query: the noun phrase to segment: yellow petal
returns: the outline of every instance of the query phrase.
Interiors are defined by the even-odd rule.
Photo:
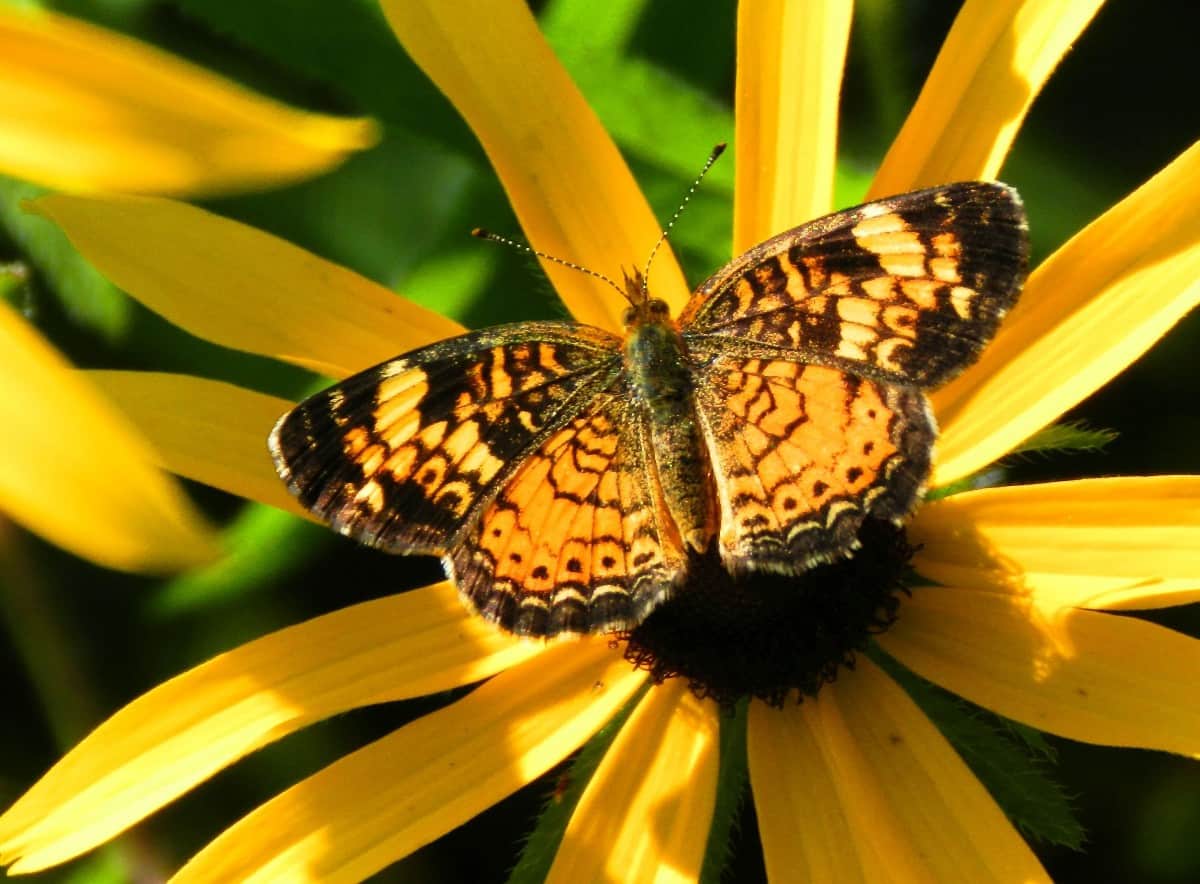
[[[1077,404],[1129,365],[1200,301],[1200,146],[1198,142],[1134,193],[1100,217],[1052,255],[1030,276],[1021,299],[977,364],[932,397],[941,428],[934,484],[945,484],[981,468]]]
[[[618,734],[586,788],[569,823],[549,874],[547,882],[575,882],[588,880],[686,882],[698,880],[715,805],[718,761],[719,726],[714,704],[697,700],[682,679],[675,679],[650,690]]]
[[[459,825],[533,780],[576,749],[629,699],[645,678],[602,641],[566,642],[543,652],[538,658],[498,675],[462,700],[418,720],[335,763],[255,810],[213,841],[172,880],[176,883],[252,880],[358,882]]]
[[[748,722],[748,750],[751,781],[768,874],[771,882],[832,881],[963,881],[1028,882],[1049,880],[1037,860],[974,775],[913,701],[870,661],[860,656],[855,670],[845,672],[815,700],[777,710],[752,702]]]
[[[382,6],[400,42],[471,126],[494,166],[530,242],[539,249],[619,280],[623,268],[641,268],[661,229],[618,150],[541,35],[526,4],[517,0],[383,0]],[[544,261],[543,268],[578,321],[617,330],[626,301],[603,282],[567,267]],[[669,248],[661,249],[651,275],[651,290],[678,310],[688,297],[687,285]]]
[[[349,152],[369,147],[377,138],[371,121],[334,118],[298,111],[253,93],[153,47],[88,24],[42,10],[21,12],[0,8],[0,120],[0,167],[5,173],[60,189],[178,193],[214,193],[276,185],[315,175],[340,163]]]
[[[968,0],[961,9],[914,106],[880,167],[868,195],[873,199],[921,187],[962,180],[995,178],[1033,100],[1069,48],[1093,17],[1103,0]]]
[[[4,370],[4,389],[0,397],[0,425],[4,430],[0,469],[0,513],[73,553],[108,567],[134,571],[163,572],[206,562],[219,555],[213,536],[176,484],[154,466],[153,451],[128,422],[27,323],[0,302],[0,361]]]
[[[241,388],[228,383],[185,375],[130,371],[90,371],[87,375],[126,414],[153,446],[159,464],[174,473],[256,502],[266,503],[302,516],[308,516],[278,476],[267,449],[266,438],[277,419],[295,404],[290,401]]]
[[[833,768],[826,745],[837,736],[826,733],[814,711],[814,702],[806,700],[803,705],[774,709],[761,702],[751,702],[748,717],[748,754],[750,778],[768,877],[773,882],[869,882],[879,876],[871,874],[882,866],[869,842],[858,843],[857,821],[849,815],[855,808],[845,805],[838,791],[845,774]],[[797,819],[806,821],[802,829],[796,826]]]
[[[773,235],[831,211],[835,167],[838,106],[853,4],[839,0],[799,3],[771,0],[739,4],[736,103],[736,173],[733,251],[738,254]]]
[[[482,679],[540,653],[543,646],[510,638],[465,610],[452,586],[445,584],[361,604],[273,633],[220,656],[157,687],[121,710],[80,743],[0,818],[0,863],[13,864],[12,872],[29,872],[65,861],[105,841],[250,752],[320,719],[360,706],[439,692]]]
[[[1037,595],[1039,603],[1095,607],[1157,607],[1191,601],[1200,595],[1200,476],[1163,476],[1098,479],[984,489],[953,496],[921,508],[909,528],[910,540],[920,549],[913,561],[919,573],[942,584],[1008,588],[1009,593]]]
[[[922,587],[902,606],[898,622],[877,640],[891,654],[919,674],[977,704],[1034,727],[1069,738],[1104,745],[1151,748],[1193,755],[1200,753],[1200,641],[1138,619],[1079,609],[1044,610],[1023,598],[959,588]]]
[[[80,197],[59,194],[40,198],[30,208],[59,224],[77,249],[107,277],[151,309],[190,332],[224,346],[253,352],[301,365],[339,378],[393,357],[401,352],[460,332],[462,327],[352,272],[268,234],[179,202],[149,197],[100,196]]]

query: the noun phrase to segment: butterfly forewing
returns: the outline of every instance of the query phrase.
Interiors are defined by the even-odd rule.
[[[518,466],[549,435],[576,416],[620,369],[619,339],[599,330],[570,323],[542,322],[502,326],[440,342],[365,371],[304,401],[278,421],[268,442],[279,473],[304,505],[340,532],[369,545],[395,552],[446,553]]]
[[[826,216],[769,239],[728,264],[699,288],[680,319],[689,347],[697,353],[736,351],[769,358],[784,349],[799,361],[819,363],[887,383],[928,388],[945,383],[973,362],[1017,297],[1025,275],[1028,249],[1024,210],[1015,190],[999,183],[962,182],[900,195]]]

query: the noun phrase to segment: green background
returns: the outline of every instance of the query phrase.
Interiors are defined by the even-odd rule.
[[[271,95],[309,109],[374,116],[384,127],[380,145],[320,179],[280,190],[206,202],[207,208],[269,230],[472,325],[563,314],[540,270],[521,256],[467,237],[474,225],[520,235],[498,185],[467,127],[406,57],[370,3],[309,0],[108,0],[52,4],[55,8],[136,35]],[[165,582],[127,577],[86,565],[17,530],[0,549],[0,592],[7,637],[0,645],[5,724],[0,727],[0,804],[8,804],[88,729],[154,684],[222,650],[304,618],[431,581],[441,573],[432,559],[394,559],[360,549],[314,526],[194,485],[194,497],[226,530],[236,553],[217,568]],[[1181,152],[1200,135],[1194,38],[1200,31],[1200,6],[1185,0],[1147,4],[1110,0],[1038,98],[1001,177],[1021,190],[1028,207],[1036,262]],[[626,155],[661,219],[668,217],[714,142],[733,139],[734,3],[561,0],[537,5],[549,38]],[[152,315],[109,285],[75,256],[46,222],[21,214],[16,202],[37,189],[0,178],[0,264],[17,261],[30,272],[26,280],[0,274],[0,289],[79,365],[178,371],[231,380],[266,392],[298,396],[316,381],[302,372],[201,342]],[[1051,770],[1087,833],[1083,852],[1033,842],[1053,876],[1062,881],[1182,882],[1200,880],[1200,767],[1159,753],[1110,750],[1049,738],[1058,762]],[[46,880],[151,880],[171,870],[240,816],[334,758],[453,698],[446,695],[347,714],[295,735],[224,772],[133,830],[121,843],[46,875]],[[1008,481],[1200,471],[1199,317],[1193,315],[1123,374],[1065,417],[1119,434],[1101,451],[1029,456],[1010,463]],[[841,114],[839,205],[856,203],[915,97],[957,9],[957,2],[858,2]],[[559,770],[381,875],[382,880],[504,880]],[[676,229],[676,247],[693,284],[728,259],[733,163],[719,162]],[[750,802],[746,802],[725,880],[754,881],[764,878]],[[1193,604],[1152,619],[1200,636],[1200,609]]]

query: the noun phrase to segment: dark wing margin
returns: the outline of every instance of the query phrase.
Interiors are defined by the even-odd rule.
[[[524,455],[583,410],[620,368],[620,339],[598,329],[565,322],[525,322],[478,331],[429,345],[362,372],[311,397],[280,417],[267,443],[280,476],[303,505],[337,531],[367,545],[392,552],[443,554],[455,548],[458,538],[500,488]]]
[[[878,381],[928,389],[944,384],[973,363],[1019,295],[1028,262],[1028,231],[1022,202],[1014,189],[999,183],[961,182],[906,193],[828,215],[773,237],[740,256],[700,286],[680,319],[689,348],[695,353],[740,352],[743,356],[776,357],[828,365]]]
[[[644,426],[633,416],[627,386],[623,377],[591,401],[590,407],[549,436],[524,460],[446,559],[447,569],[465,601],[482,616],[517,634],[544,638],[564,633],[604,633],[633,628],[673,592],[686,567],[677,534],[653,487]]]

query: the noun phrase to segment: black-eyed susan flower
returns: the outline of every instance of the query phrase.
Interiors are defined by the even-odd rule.
[[[359,880],[452,829],[556,765],[620,710],[628,712],[571,817],[549,873],[553,879],[697,877],[717,798],[718,709],[677,678],[653,684],[605,639],[538,645],[506,637],[463,610],[452,587],[441,584],[346,609],[243,645],[152,690],[98,728],[0,819],[0,855],[17,870],[43,869],[100,843],[243,755],[314,721],[347,709],[483,682],[467,695],[328,766],[244,817],[184,866],[178,880]],[[1153,624],[1109,612],[1194,602],[1200,585],[1200,478],[1174,477],[1108,479],[972,490],[925,505],[907,526],[913,567],[923,578],[877,643],[916,673],[1002,715],[1074,740],[1195,754],[1200,747],[1195,685],[1200,643]],[[861,655],[813,698],[779,709],[753,699],[745,721],[751,786],[771,880],[1044,880],[1045,874],[1012,825],[937,729],[883,669]],[[1200,299],[1200,147],[1193,147],[1033,270],[1020,303],[979,364],[933,396],[941,431],[934,483],[946,486],[986,466],[1116,374]],[[37,203],[111,279],[162,314],[207,338],[341,376],[456,331],[454,324],[405,304],[383,289],[249,228],[164,200],[58,197]],[[598,268],[637,265],[658,228],[618,155],[519,4],[488,4],[486,31],[478,7],[406,1],[384,4],[400,41],[471,123],[492,160],[534,246]],[[739,250],[830,207],[835,99],[849,23],[842,3],[743,7],[740,24],[735,245]],[[967,3],[919,100],[871,189],[876,196],[944,180],[994,177],[1032,97],[1097,5]],[[262,439],[288,402],[193,377],[109,373],[95,379],[134,415],[172,470],[257,500],[294,507],[274,476]],[[577,319],[611,329],[623,304],[604,286],[551,264],[546,269]],[[676,263],[664,255],[650,280],[655,293],[678,307],[687,293]]]

